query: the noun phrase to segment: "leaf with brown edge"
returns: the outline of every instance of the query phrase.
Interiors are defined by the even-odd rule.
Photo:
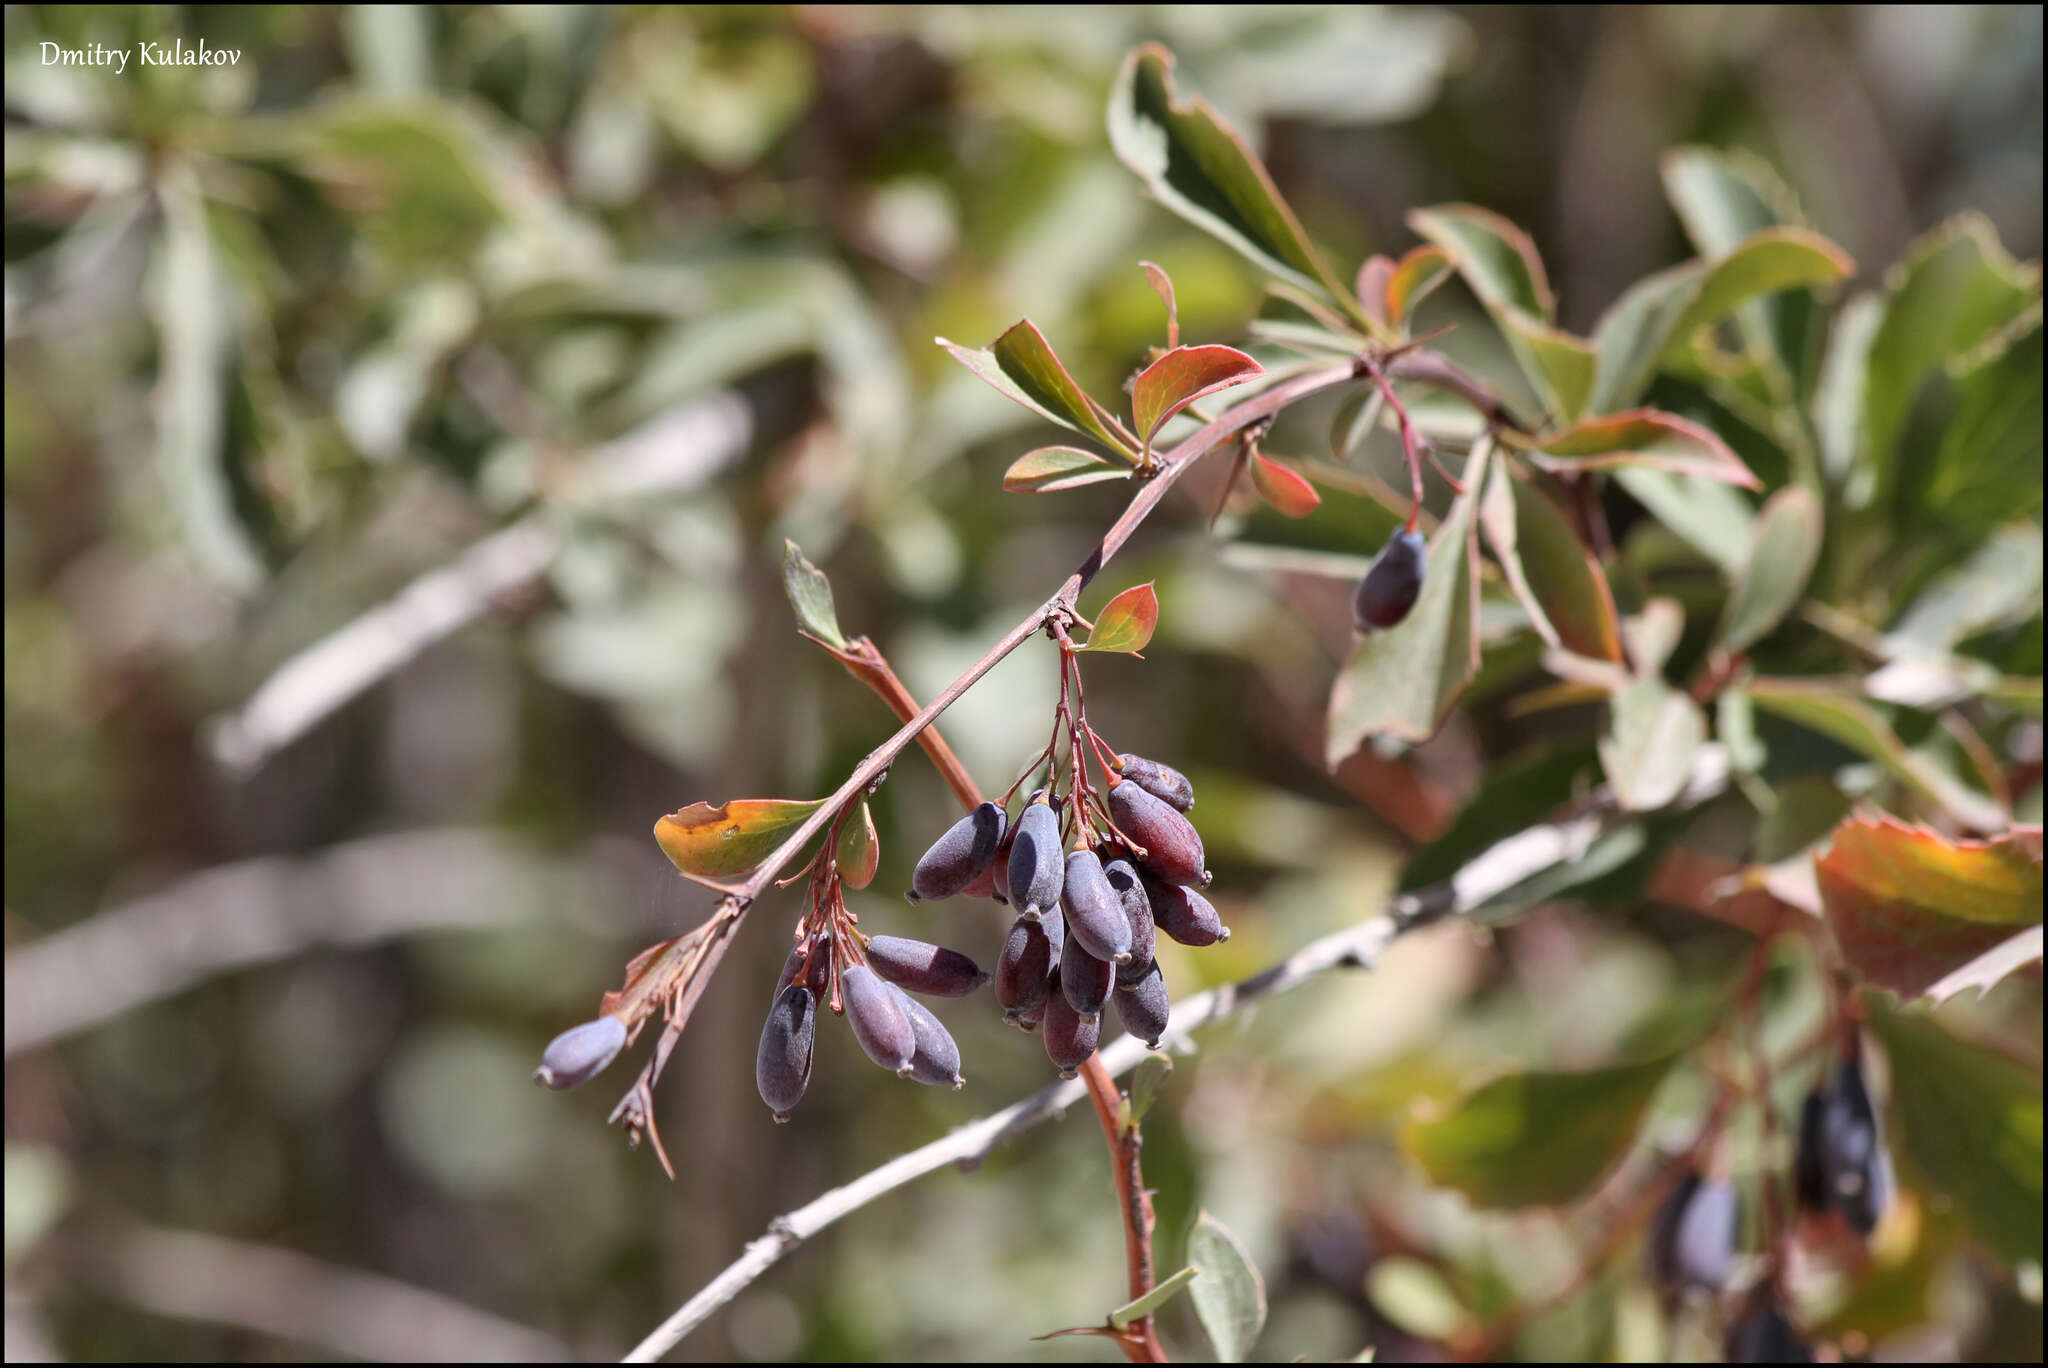
[[[823,805],[824,800],[753,799],[732,801],[715,806],[700,802],[659,818],[654,829],[656,841],[679,871],[694,881],[723,890],[759,866],[799,826]]]
[[[1132,405],[1138,433],[1147,449],[1161,426],[1183,408],[1209,394],[1243,382],[1263,373],[1263,367],[1250,356],[1232,347],[1214,344],[1174,348],[1140,372],[1133,386]]]
[[[1990,840],[1951,840],[1933,831],[1883,816],[1856,816],[1837,827],[1828,850],[1813,857],[1825,914],[1846,959],[1866,980],[1911,998],[1942,989],[1941,998],[1972,984],[1982,987],[1991,970],[2009,971],[2024,962],[2025,943],[2001,958],[1995,953],[2043,919],[2042,828],[2018,826]],[[1951,978],[1988,955],[1993,961],[1951,982]]]
[[[1254,486],[1265,501],[1288,517],[1299,518],[1309,515],[1321,504],[1321,497],[1312,483],[1292,469],[1262,455],[1254,455],[1251,460],[1251,473]]]
[[[1130,469],[1110,462],[1092,452],[1068,446],[1050,446],[1031,451],[1015,460],[1003,476],[1003,488],[1009,492],[1044,493],[1070,489],[1104,481],[1129,478]]]
[[[1396,263],[1384,286],[1384,309],[1390,323],[1397,328],[1404,328],[1417,306],[1454,272],[1451,256],[1442,246],[1425,244],[1409,251]]]
[[[1397,263],[1385,255],[1375,254],[1368,257],[1360,266],[1356,276],[1355,293],[1359,303],[1370,318],[1391,330],[1393,325],[1389,318],[1386,295],[1388,283],[1394,275]]]
[[[1148,582],[1120,592],[1097,614],[1093,631],[1081,650],[1137,654],[1148,644],[1157,627],[1159,607],[1153,584]]]
[[[1014,401],[1065,427],[1084,433],[1108,447],[1134,458],[1138,452],[1128,436],[1109,420],[1066,371],[1042,333],[1027,318],[1014,325],[986,348],[970,349],[943,338],[934,339],[977,376]]]
[[[1621,413],[1584,419],[1549,437],[1528,440],[1533,461],[1555,471],[1639,467],[1704,478],[1752,489],[1760,488],[1760,482],[1724,440],[1708,428],[1675,415],[1651,409],[1637,409]]]
[[[866,889],[877,871],[879,860],[879,841],[878,834],[867,800],[861,800],[857,810],[841,827],[834,853],[835,864],[842,881],[847,887],[857,890]]]
[[[1170,277],[1164,269],[1151,261],[1142,261],[1138,264],[1144,271],[1152,287],[1159,295],[1167,310],[1167,327],[1168,349],[1179,347],[1179,332],[1176,297]]]

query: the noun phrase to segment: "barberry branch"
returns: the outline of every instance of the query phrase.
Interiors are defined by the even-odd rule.
[[[1307,944],[1283,960],[1246,979],[1177,1001],[1161,1045],[1185,1050],[1191,1034],[1341,967],[1372,969],[1385,949],[1401,935],[1447,918],[1469,915],[1540,873],[1580,858],[1616,820],[1613,799],[1604,789],[1565,818],[1526,829],[1491,846],[1442,883],[1394,898],[1386,912]],[[1080,1078],[1055,1083],[1004,1109],[961,1126],[948,1135],[893,1160],[795,1210],[776,1217],[740,1257],[663,1322],[625,1357],[628,1362],[654,1362],[795,1248],[850,1213],[922,1177],[950,1165],[972,1168],[1004,1140],[1063,1113],[1088,1091],[1088,1081]],[[1693,808],[1726,790],[1729,773],[1726,753],[1711,743],[1697,751],[1691,773],[1672,810]],[[1104,1073],[1114,1079],[1134,1068],[1147,1052],[1146,1043],[1126,1033],[1097,1055]]]

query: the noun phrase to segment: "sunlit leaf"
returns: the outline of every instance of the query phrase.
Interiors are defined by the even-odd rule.
[[[1170,277],[1163,268],[1150,261],[1140,261],[1140,265],[1153,289],[1159,294],[1167,312],[1167,344],[1169,349],[1179,347],[1179,331],[1176,296]]]
[[[935,340],[971,371],[1004,395],[1057,423],[1094,438],[1108,448],[1136,457],[1137,451],[1131,440],[1111,423],[1072,378],[1036,326],[1027,319],[1017,323],[986,348],[970,349],[941,338]]]
[[[1242,1362],[1264,1327],[1267,1313],[1266,1291],[1261,1276],[1234,1235],[1206,1211],[1200,1211],[1188,1239],[1188,1261],[1199,1275],[1189,1287],[1188,1295],[1220,1361]]]
[[[1419,1259],[1401,1254],[1375,1260],[1366,1275],[1366,1294],[1377,1310],[1404,1333],[1426,1340],[1448,1342],[1475,1322],[1439,1269]]]
[[[1159,1091],[1172,1071],[1171,1056],[1158,1052],[1148,1052],[1133,1073],[1129,1091],[1132,1122],[1141,1121],[1156,1100]]]
[[[1638,467],[1715,480],[1750,488],[1760,487],[1756,477],[1720,436],[1704,426],[1672,414],[1649,409],[1636,410],[1585,419],[1560,432],[1531,443],[1535,460],[1549,468],[1566,470]]]
[[[1410,250],[1395,264],[1384,286],[1384,303],[1389,322],[1397,328],[1404,327],[1418,305],[1452,274],[1454,268],[1448,250],[1433,244],[1426,244]]]
[[[1988,841],[1951,840],[1932,831],[1880,816],[1849,818],[1834,831],[1829,849],[1813,857],[1825,914],[1846,959],[1866,980],[1911,998],[1928,991],[1947,977],[2012,940],[2017,930],[2042,924],[2042,828],[2017,828]],[[1946,991],[1958,991],[1967,982],[1955,982]]]
[[[1096,615],[1095,627],[1081,650],[1137,654],[1148,644],[1157,626],[1159,607],[1153,586],[1150,582],[1122,591]]]
[[[865,889],[871,882],[878,868],[880,854],[878,833],[868,803],[863,799],[854,814],[842,825],[834,853],[834,859],[841,879],[846,886],[855,890]]]
[[[1264,372],[1256,360],[1234,348],[1218,345],[1179,347],[1166,353],[1140,373],[1133,386],[1133,411],[1140,438],[1148,447],[1161,425],[1181,409],[1207,395],[1242,382]]]
[[[1614,697],[1609,731],[1598,746],[1603,769],[1622,808],[1635,811],[1652,810],[1670,803],[1683,788],[1691,772],[1695,754],[1706,737],[1706,720],[1698,702],[1656,677],[1642,678]]]
[[[1822,511],[1818,498],[1803,486],[1784,488],[1766,502],[1758,516],[1750,552],[1737,572],[1716,640],[1724,650],[1742,652],[1773,630],[1796,607],[1821,551]]]
[[[1515,477],[1508,461],[1497,465],[1480,513],[1484,527],[1515,593],[1522,600],[1536,628],[1549,644],[1561,646],[1588,658],[1620,662],[1623,658],[1616,606],[1607,579],[1563,511],[1530,481]]]
[[[1541,323],[1551,321],[1556,303],[1536,247],[1527,233],[1497,213],[1471,205],[1453,204],[1409,211],[1408,222],[1416,233],[1442,249],[1484,305],[1510,307]]]
[[[783,566],[784,588],[802,630],[830,647],[843,650],[848,643],[837,621],[833,596],[828,577],[806,558],[794,541],[786,539]]]
[[[700,802],[660,818],[654,828],[658,844],[677,869],[692,880],[718,888],[755,870],[798,827],[824,804],[824,800],[735,800],[715,806]]]
[[[1199,1270],[1191,1266],[1186,1266],[1159,1282],[1146,1294],[1112,1310],[1107,1318],[1110,1325],[1117,1330],[1126,1330],[1134,1323],[1154,1313],[1183,1290],[1199,1276]]]
[[[1637,466],[1624,466],[1614,471],[1614,481],[1655,516],[1656,520],[1730,576],[1740,571],[1753,536],[1755,514],[1749,502],[1738,490],[1723,482]]]
[[[1299,518],[1309,515],[1321,504],[1321,498],[1314,485],[1294,470],[1262,455],[1254,455],[1251,460],[1251,475],[1254,486],[1267,503],[1288,517]]]
[[[1130,467],[1115,464],[1092,452],[1068,446],[1050,446],[1034,450],[1016,459],[1003,475],[1003,487],[1006,491],[1038,493],[1055,492],[1110,480],[1129,479]]]

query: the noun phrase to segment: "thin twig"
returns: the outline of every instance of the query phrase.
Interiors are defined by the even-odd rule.
[[[1613,820],[1611,798],[1601,797],[1562,821],[1531,827],[1488,848],[1447,881],[1395,899],[1387,912],[1307,944],[1284,960],[1247,979],[1194,995],[1175,1004],[1161,1046],[1184,1050],[1193,1032],[1297,987],[1336,967],[1372,968],[1385,948],[1401,934],[1445,918],[1469,914],[1535,875],[1579,857]],[[654,1362],[796,1247],[850,1213],[919,1178],[950,1165],[973,1166],[1009,1137],[1060,1114],[1084,1096],[1088,1084],[1079,1078],[1058,1083],[889,1162],[795,1210],[772,1220],[765,1235],[749,1244],[743,1255],[663,1322],[625,1357],[628,1362]],[[1694,807],[1725,790],[1729,772],[1726,755],[1716,744],[1697,752],[1692,775],[1674,807]],[[1112,1079],[1132,1070],[1148,1051],[1144,1042],[1126,1033],[1099,1052],[1103,1068]]]

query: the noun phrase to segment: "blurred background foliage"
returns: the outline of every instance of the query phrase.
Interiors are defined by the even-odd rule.
[[[867,1067],[836,1030],[794,1124],[772,1127],[747,1075],[788,907],[766,899],[699,1010],[659,1097],[676,1183],[604,1126],[609,1086],[557,1098],[527,1082],[539,1046],[615,984],[627,955],[703,915],[645,836],[655,816],[699,798],[826,792],[892,725],[872,698],[794,636],[776,573],[785,536],[832,572],[841,616],[927,697],[1056,584],[1112,517],[1122,491],[1005,497],[998,474],[1033,434],[1017,411],[930,345],[935,334],[978,345],[1027,312],[1097,395],[1111,394],[1161,332],[1139,256],[1172,272],[1189,341],[1234,341],[1257,310],[1259,281],[1222,247],[1147,202],[1107,150],[1101,110],[1119,58],[1135,40],[1164,39],[1190,83],[1256,136],[1281,188],[1338,262],[1406,248],[1408,207],[1465,199],[1528,227],[1579,332],[1628,282],[1690,254],[1658,187],[1657,155],[1681,141],[1760,153],[1873,284],[1916,236],[1967,206],[2023,261],[2041,254],[2041,19],[2038,7],[212,7],[8,7],[5,19],[7,1355],[77,1358],[617,1354],[790,1205],[1045,1081],[1044,1057],[984,1009],[946,1012],[968,1059],[964,1093],[911,1090]],[[1483,1216],[1417,1184],[1394,1143],[1403,1120],[1505,1065],[1603,1060],[1674,991],[1740,956],[1735,933],[1633,896],[1619,911],[1558,904],[1485,942],[1456,927],[1408,939],[1371,979],[1331,978],[1202,1040],[1146,1123],[1165,1252],[1206,1206],[1245,1240],[1273,1293],[1261,1358],[1411,1355],[1573,1266],[1569,1231],[1549,1215]],[[1343,585],[1224,562],[1182,498],[1084,600],[1156,578],[1165,612],[1148,662],[1090,662],[1098,728],[1194,777],[1231,942],[1162,961],[1177,987],[1234,978],[1371,911],[1487,770],[1546,721],[1462,717],[1401,764],[1369,751],[1333,778],[1321,766],[1323,695],[1348,642]],[[773,1272],[680,1349],[683,1357],[1099,1359],[1101,1347],[1029,1335],[1097,1319],[1122,1296],[1122,1254],[1098,1134],[1074,1119],[858,1213]],[[2040,1357],[2041,1311],[1952,1240],[1905,1239],[1893,1297],[1841,1289],[1848,1342],[1913,1356]],[[1027,647],[958,705],[943,730],[985,785],[1002,784],[1043,732],[1054,660]],[[1530,1357],[1687,1352],[1627,1279],[1603,1279],[1515,1342]],[[876,800],[886,891],[950,814],[945,786],[913,756]],[[877,895],[874,924],[993,956],[997,914]],[[231,67],[46,65],[42,47],[176,40],[241,52]],[[2039,1067],[2039,979],[1948,1009]],[[401,610],[317,668],[278,669],[388,599]],[[2039,674],[2038,546],[2032,616],[1998,664]],[[1273,449],[1314,455],[1320,427],[1279,430]],[[1168,1339],[1198,1345],[1179,1306]]]

